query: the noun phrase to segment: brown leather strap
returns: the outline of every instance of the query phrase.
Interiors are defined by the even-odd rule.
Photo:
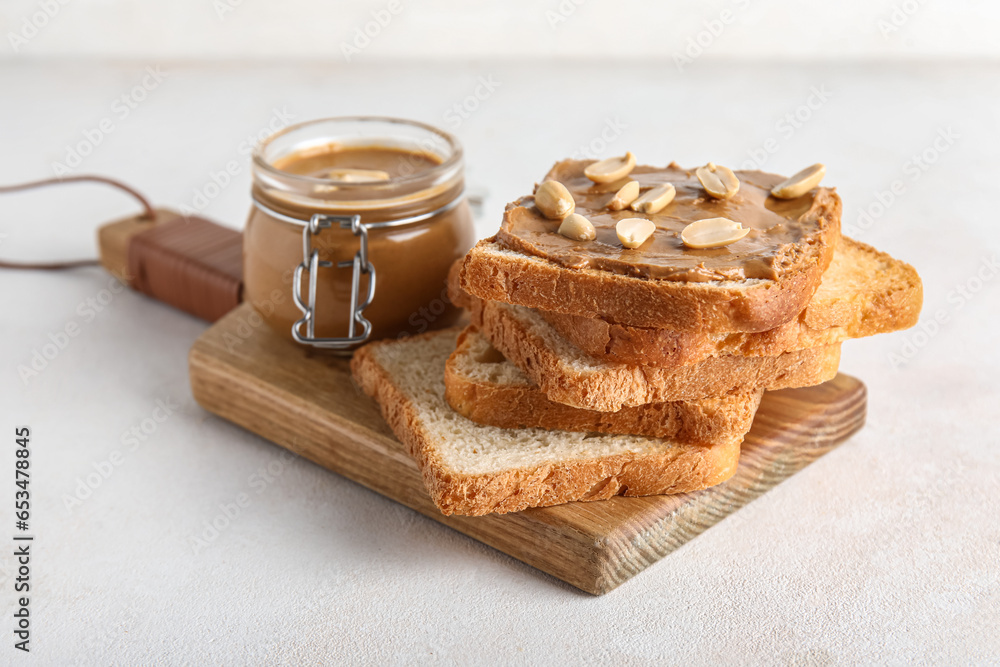
[[[144,210],[142,219],[155,220],[156,214],[148,200],[140,193],[124,183],[111,178],[93,175],[80,175],[46,179],[4,186],[0,186],[0,194],[16,192],[55,185],[77,182],[94,182],[109,185],[129,194],[139,201]],[[15,262],[0,260],[0,268],[20,269],[58,270],[97,265],[99,260],[93,259],[53,262]]]
[[[242,233],[192,215],[186,218],[180,217],[155,225],[131,237],[128,248],[128,273],[132,288],[208,321],[215,321],[238,305],[242,295]]]
[[[133,196],[143,206],[143,214],[134,220],[154,221],[158,223],[132,236],[128,241],[127,270],[130,285],[137,290],[203,319],[215,321],[239,304],[242,296],[242,236],[240,232],[226,228],[199,217],[173,217],[169,211],[160,217],[143,195],[122,182],[102,176],[80,175],[40,180],[0,187],[0,194],[74,182],[95,182],[110,185]],[[99,264],[97,260],[78,260],[55,262],[12,262],[0,260],[0,268],[58,270]]]

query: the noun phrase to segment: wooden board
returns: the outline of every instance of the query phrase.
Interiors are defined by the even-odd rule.
[[[195,342],[189,357],[192,390],[197,401],[206,409],[308,459],[590,593],[603,595],[840,444],[865,423],[866,393],[863,383],[844,374],[818,387],[767,392],[745,443],[738,472],[726,484],[691,494],[574,503],[511,514],[479,517],[443,516],[431,502],[415,464],[381,418],[378,407],[351,382],[347,359],[318,353],[282,339],[264,326],[246,303],[215,324]]]
[[[153,225],[171,221],[180,215],[168,209],[156,209],[157,221],[144,220],[137,215],[121,219],[102,226],[98,231],[98,247],[100,263],[106,270],[125,284],[129,284],[131,280],[128,269],[128,244],[132,237],[141,232],[150,229]]]

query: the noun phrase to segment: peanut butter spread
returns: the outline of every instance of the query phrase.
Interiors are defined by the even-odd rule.
[[[443,162],[437,155],[381,145],[347,146],[329,143],[296,151],[275,161],[273,166],[286,173],[323,180],[319,187],[329,182],[335,196],[339,188],[335,181],[328,181],[331,171],[363,170],[383,174],[382,178],[370,183],[350,183],[350,199],[317,199],[314,182],[298,184],[303,190],[276,191],[255,183],[255,196],[271,209],[305,222],[314,213],[341,215],[361,214],[364,223],[430,214],[430,218],[398,227],[370,228],[367,234],[367,255],[377,273],[374,299],[363,315],[372,323],[371,339],[416,333],[452,325],[461,313],[446,300],[446,278],[453,262],[464,255],[475,240],[471,214],[465,201],[445,209],[464,189],[461,173],[442,181],[398,186],[385,178],[420,176]],[[292,299],[293,270],[303,259],[303,226],[281,221],[258,207],[252,209],[243,238],[245,296],[273,328],[287,337],[302,314]],[[352,270],[339,265],[345,261],[349,268],[360,244],[353,231],[335,226],[311,237],[310,245],[329,266],[316,273],[316,336],[346,336],[351,315],[350,304]],[[360,295],[365,295],[370,277],[360,276]],[[308,278],[302,277],[301,293],[308,294]]]
[[[317,178],[326,178],[331,170],[338,168],[345,168],[381,171],[391,177],[407,176],[441,164],[441,158],[429,153],[404,150],[386,146],[371,145],[359,146],[342,146],[335,143],[328,143],[298,151],[274,161],[275,168],[288,173]]]
[[[775,279],[816,259],[830,226],[839,226],[839,202],[834,190],[818,187],[795,199],[781,200],[770,196],[770,189],[783,181],[784,177],[757,171],[737,171],[741,188],[730,200],[709,198],[692,170],[685,170],[673,163],[665,168],[638,165],[626,178],[613,183],[596,184],[584,175],[584,169],[591,161],[566,160],[555,165],[546,178],[563,183],[575,199],[575,212],[588,218],[596,230],[596,239],[580,241],[557,234],[560,221],[547,219],[535,207],[531,195],[508,205],[497,241],[505,247],[552,261],[568,268],[588,268],[644,278],[696,282],[753,279]],[[706,249],[687,248],[681,240],[681,231],[692,222],[713,217],[725,217],[752,229],[745,237],[725,247]],[[672,202],[655,214],[640,214],[630,210],[610,211],[607,204],[629,179],[637,181],[643,191],[670,182],[677,190]],[[614,229],[619,220],[640,216],[651,220],[656,228],[652,236],[637,249],[624,249]]]

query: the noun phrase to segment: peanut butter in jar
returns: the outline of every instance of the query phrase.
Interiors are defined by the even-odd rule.
[[[297,342],[344,352],[370,340],[416,334],[454,324],[459,311],[447,300],[446,284],[449,267],[471,247],[475,237],[470,211],[463,195],[464,178],[461,146],[451,135],[424,124],[388,118],[356,117],[321,120],[293,126],[273,135],[259,146],[253,157],[253,206],[244,235],[244,295],[272,328]]]

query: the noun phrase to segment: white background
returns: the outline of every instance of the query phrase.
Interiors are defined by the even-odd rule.
[[[205,215],[239,228],[250,205],[244,142],[278,122],[346,114],[390,114],[436,123],[455,132],[465,145],[470,185],[486,197],[479,234],[492,233],[505,203],[524,192],[555,160],[582,151],[606,156],[632,149],[646,163],[756,162],[783,174],[822,160],[844,201],[844,230],[916,266],[925,282],[925,307],[919,329],[845,344],[842,369],[865,380],[870,392],[869,425],[849,442],[607,596],[595,599],[302,460],[200,410],[189,394],[185,354],[205,324],[116,286],[97,268],[61,273],[0,272],[0,469],[0,553],[10,553],[13,426],[33,427],[33,658],[43,664],[451,663],[742,663],[816,665],[847,663],[983,663],[1000,661],[1000,461],[997,257],[998,129],[997,3],[928,1],[884,37],[877,24],[903,2],[582,3],[551,27],[557,3],[409,3],[348,63],[340,46],[387,4],[246,1],[220,18],[212,2],[141,3],[73,0],[14,53],[8,37],[44,3],[5,2],[0,13],[0,184],[48,176],[74,153],[88,152],[76,170],[122,177],[165,206],[192,204],[233,160],[238,173],[206,203]],[[37,260],[93,256],[95,226],[136,210],[124,197],[98,188],[78,186],[0,198],[0,257]],[[13,560],[0,557],[0,664],[27,662],[12,649]],[[191,540],[242,492],[253,501],[207,548],[195,549]],[[71,323],[80,331],[34,376],[18,372]],[[172,415],[132,449],[122,435],[151,416],[159,400],[175,406]],[[269,465],[282,471],[258,493],[254,475]],[[118,450],[121,461],[104,480],[87,485]],[[705,43],[692,62],[677,66],[691,39]],[[733,18],[712,35],[726,8]]]
[[[342,45],[354,43],[355,31],[392,6],[396,15],[364,51],[364,59],[561,57],[566,58],[652,57],[671,58],[709,25],[726,17],[724,35],[706,48],[713,56],[734,59],[812,60],[942,58],[961,60],[1000,56],[1000,45],[995,37],[1000,5],[986,0],[842,0],[835,2],[783,0],[714,0],[707,2],[676,2],[569,0],[467,2],[458,0],[356,2],[313,0],[175,0],[171,2],[140,2],[136,0],[7,0],[0,9],[0,29],[20,31],[24,17],[30,18],[48,2],[61,7],[54,18],[19,52],[23,56],[76,56],[185,59],[242,58],[257,60],[342,57]]]

